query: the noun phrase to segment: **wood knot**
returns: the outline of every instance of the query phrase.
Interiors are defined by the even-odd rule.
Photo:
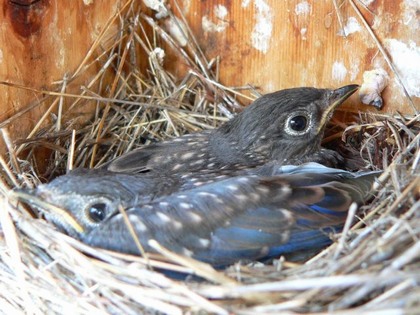
[[[25,38],[29,37],[35,33],[38,32],[42,24],[42,20],[47,8],[49,7],[49,0],[14,0],[10,1],[5,1],[3,9],[5,16],[9,19],[12,26],[14,32]]]

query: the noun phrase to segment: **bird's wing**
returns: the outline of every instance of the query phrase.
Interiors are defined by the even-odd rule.
[[[115,172],[124,173],[131,173],[129,174],[147,172],[154,168],[155,164],[160,159],[164,160],[163,154],[166,149],[164,143],[158,143],[154,144],[150,144],[146,146],[136,149],[127,153],[112,161],[104,166],[107,170]]]
[[[340,231],[346,219],[349,207],[352,202],[361,203],[367,199],[373,182],[378,173],[369,173],[354,176],[346,172],[330,174],[318,174],[314,173],[277,176],[272,177],[268,180],[260,182],[261,187],[271,188],[271,181],[277,178],[282,180],[290,190],[289,194],[280,199],[275,198],[264,200],[253,209],[252,208],[231,219],[229,226],[219,226],[212,233],[212,251],[200,251],[194,256],[198,259],[217,265],[228,265],[240,259],[256,259],[272,257],[304,250],[310,250],[323,247],[331,243],[329,233]]]
[[[129,152],[104,165],[104,168],[110,171],[124,173],[140,173],[152,171],[163,172],[170,171],[175,165],[179,168],[188,167],[188,162],[198,159],[196,154],[200,154],[208,145],[208,136],[211,131],[204,131],[200,133],[190,134],[171,140],[150,144],[139,148]]]
[[[242,259],[257,259],[284,252],[303,249],[317,245],[322,247],[328,239],[325,231],[330,228],[340,227],[345,220],[348,208],[353,200],[360,201],[366,197],[365,187],[372,183],[374,176],[370,174],[357,176],[342,172],[344,178],[337,178],[338,174],[324,174],[323,183],[319,183],[319,174],[314,173],[276,176],[269,177],[245,176],[232,178],[159,199],[153,202],[127,210],[128,219],[133,226],[141,243],[146,250],[151,250],[147,242],[153,239],[172,251],[192,256],[215,265],[227,265]],[[83,237],[83,241],[92,245],[118,251],[138,254],[139,252],[132,238],[121,214],[117,214]],[[360,199],[355,195],[361,192]],[[312,185],[311,179],[316,183]]]

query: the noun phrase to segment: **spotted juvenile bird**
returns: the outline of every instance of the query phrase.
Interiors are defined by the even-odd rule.
[[[253,170],[246,175],[236,176],[157,198],[135,198],[138,189],[148,189],[149,181],[131,175],[99,176],[90,177],[86,174],[62,177],[37,188],[32,194],[42,199],[29,199],[35,207],[47,210],[47,218],[66,233],[92,246],[138,255],[140,251],[132,237],[120,209],[121,204],[145,252],[153,252],[152,239],[172,251],[219,266],[225,266],[243,259],[253,260],[322,247],[330,243],[329,233],[340,230],[346,218],[348,209],[352,202],[363,203],[366,199],[377,172],[362,173],[358,174],[330,168],[314,163],[309,163],[301,166],[271,166]]]
[[[268,94],[259,98],[235,117],[217,129],[183,136],[175,139],[145,146],[127,153],[106,165],[106,169],[113,172],[126,173],[155,173],[160,175],[165,174],[172,176],[181,174],[186,178],[190,174],[208,181],[214,177],[226,173],[230,175],[239,170],[257,167],[271,161],[275,161],[279,164],[299,164],[312,161],[331,166],[336,166],[341,157],[335,152],[320,147],[325,127],[337,106],[341,104],[358,89],[358,85],[348,85],[335,90],[310,88],[296,88],[283,90]]]

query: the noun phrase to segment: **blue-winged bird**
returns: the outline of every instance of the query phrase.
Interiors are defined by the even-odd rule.
[[[37,188],[32,194],[44,200],[32,199],[31,204],[47,211],[47,218],[66,233],[92,246],[133,254],[140,254],[120,210],[121,205],[141,244],[146,251],[153,251],[149,244],[152,239],[170,250],[219,266],[230,264],[242,259],[258,259],[322,247],[330,242],[328,234],[340,230],[346,219],[347,212],[352,202],[363,203],[369,196],[370,188],[378,172],[353,173],[325,167],[314,162],[300,166],[270,167],[271,171],[255,169],[246,175],[232,177],[153,199],[134,198],[140,186],[146,187],[149,183],[135,176],[101,175],[90,177],[86,174],[65,176]]]

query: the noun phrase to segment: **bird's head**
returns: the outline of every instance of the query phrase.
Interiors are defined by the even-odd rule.
[[[142,190],[144,199],[151,195],[148,189],[152,186],[147,179],[137,180],[125,174],[111,173],[106,171],[82,169],[77,169],[55,179],[49,183],[40,185],[35,189],[27,191],[20,190],[15,193],[18,198],[44,213],[46,218],[68,235],[81,239],[84,235],[114,214],[118,212],[120,207],[127,207],[140,201],[138,192]]]
[[[243,111],[216,131],[216,138],[225,139],[228,147],[234,148],[241,154],[249,156],[260,156],[271,159],[275,159],[281,162],[286,162],[292,158],[296,159],[300,156],[311,154],[319,150],[325,127],[329,121],[335,109],[358,89],[359,85],[349,85],[336,89],[296,88],[283,90],[264,95],[255,101]],[[218,142],[223,143],[220,139]]]

